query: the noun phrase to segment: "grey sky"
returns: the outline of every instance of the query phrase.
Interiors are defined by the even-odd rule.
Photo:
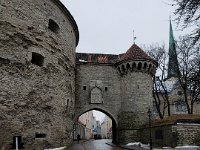
[[[80,35],[80,39],[79,43],[77,47],[77,52],[107,53],[117,54],[125,52],[133,43],[133,29],[135,30],[136,42],[139,46],[144,45],[148,45],[154,43],[165,43],[168,47],[169,19],[170,14],[173,20],[173,8],[167,4],[170,0],[61,0],[71,13],[75,20],[78,26]],[[173,21],[174,35],[176,36],[176,25]]]

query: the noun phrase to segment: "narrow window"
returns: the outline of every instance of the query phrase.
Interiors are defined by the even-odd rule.
[[[139,63],[138,66],[138,70],[141,70],[142,66],[142,63]]]
[[[44,58],[42,55],[34,52],[32,54],[32,58],[31,63],[36,65],[39,66],[43,66]]]
[[[105,87],[105,91],[108,91],[108,87]]]
[[[69,99],[67,99],[67,109],[69,106]]]
[[[52,32],[57,33],[59,30],[59,26],[58,25],[54,20],[50,19],[49,18],[49,22],[48,27]]]
[[[86,90],[86,86],[83,86],[83,90]]]
[[[46,134],[42,133],[36,133],[35,136],[35,138],[46,138]]]
[[[23,149],[24,148],[23,144],[24,145],[22,142],[22,137],[20,136],[14,136],[13,138],[12,149],[16,149],[16,142],[18,144],[18,148]]]

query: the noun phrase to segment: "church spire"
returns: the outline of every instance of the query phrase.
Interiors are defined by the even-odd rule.
[[[168,69],[168,73],[167,78],[176,77],[178,77],[178,70],[179,72],[178,66],[178,62],[176,50],[175,42],[173,34],[172,24],[171,23],[171,18],[170,20],[170,24],[169,39],[169,54],[168,52],[169,56]]]

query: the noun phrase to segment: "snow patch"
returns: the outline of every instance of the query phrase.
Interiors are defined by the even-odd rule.
[[[43,150],[63,150],[67,147],[60,147],[58,148],[46,149]]]
[[[191,146],[187,145],[189,146],[179,146],[175,147],[175,149],[184,150],[200,150],[200,147],[198,146]]]
[[[134,143],[129,143],[125,145],[128,146],[134,146],[143,147],[144,148],[149,147],[149,145],[143,144],[140,142],[132,142]]]

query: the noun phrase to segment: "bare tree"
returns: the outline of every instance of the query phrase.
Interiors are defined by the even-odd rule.
[[[182,23],[183,24],[183,28],[185,28],[193,26],[195,28],[191,35],[190,35],[192,38],[192,44],[200,44],[200,0],[173,0],[174,2],[173,6],[174,5],[176,6],[175,15],[177,15],[177,17],[178,23]]]
[[[200,67],[199,52],[199,47],[195,46],[197,47],[192,46],[193,44],[192,40],[188,37],[190,36],[183,36],[185,37],[180,37],[178,42],[177,43],[178,56],[179,64],[179,69],[178,80],[183,92],[184,96],[184,100],[187,107],[188,114],[192,114],[193,112],[193,108],[194,104],[197,100],[199,95],[199,81],[200,77],[199,76],[200,72],[199,71]]]
[[[165,82],[167,67],[166,63],[167,55],[165,50],[165,46],[164,44],[160,46],[159,44],[153,44],[148,47],[145,48],[148,54],[154,59],[158,62],[158,64],[157,75],[153,77],[154,88],[153,89],[153,95],[156,109],[158,114],[161,119],[164,118],[166,110],[167,110],[167,115],[169,116],[171,115],[170,108],[170,103],[169,101],[167,88]]]

